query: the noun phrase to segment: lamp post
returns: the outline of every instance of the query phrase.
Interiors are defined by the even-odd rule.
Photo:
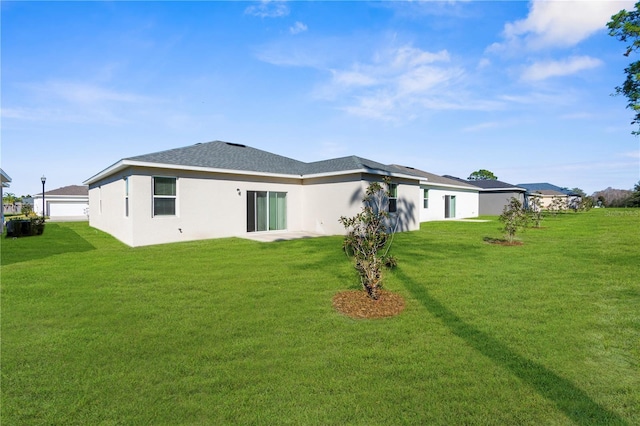
[[[42,199],[43,197],[42,204],[42,213],[43,219],[44,221],[45,215],[45,186],[46,178],[44,175],[41,177],[42,187]]]

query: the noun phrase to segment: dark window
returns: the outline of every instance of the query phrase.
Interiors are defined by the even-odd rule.
[[[166,177],[153,177],[153,216],[168,215],[176,215],[176,178]]]
[[[389,187],[389,202],[388,211],[391,213],[397,212],[397,184],[390,184]]]

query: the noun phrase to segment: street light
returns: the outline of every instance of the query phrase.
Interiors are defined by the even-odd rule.
[[[45,217],[45,186],[46,178],[44,175],[41,177],[42,187],[42,199],[43,197],[42,204],[43,204],[42,211],[43,221]]]

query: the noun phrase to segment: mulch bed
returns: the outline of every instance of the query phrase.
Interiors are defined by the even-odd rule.
[[[401,313],[405,306],[405,302],[402,296],[385,290],[381,290],[378,300],[371,299],[364,290],[349,290],[338,293],[333,297],[332,304],[337,311],[352,318],[359,319],[370,319],[390,317],[395,316]]]

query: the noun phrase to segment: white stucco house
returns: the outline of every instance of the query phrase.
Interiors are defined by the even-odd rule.
[[[33,202],[34,212],[39,215],[47,216],[52,221],[60,220],[77,221],[88,220],[89,204],[88,187],[80,185],[71,185],[44,192],[44,207],[45,211],[43,215],[43,197],[42,193],[34,195]]]
[[[543,209],[548,209],[552,205],[555,198],[558,198],[564,202],[567,208],[578,208],[582,199],[581,195],[574,192],[566,188],[559,187],[555,185],[546,182],[544,183],[530,183],[518,184],[518,186],[526,189],[526,201],[528,202],[530,198],[537,197]]]
[[[495,179],[476,180],[472,181],[445,175],[445,177],[472,185],[479,188],[479,215],[498,215],[502,214],[504,209],[509,203],[511,198],[515,198],[525,206],[526,200],[525,194],[527,190],[523,188]]]
[[[409,167],[395,165],[400,168],[421,178],[421,182],[420,186],[422,197],[420,213],[420,221],[423,222],[437,220],[478,217],[479,208],[479,188],[468,183]]]
[[[111,234],[128,245],[135,246],[224,237],[244,237],[252,233],[305,232],[323,235],[344,235],[344,229],[338,220],[342,216],[353,216],[360,211],[364,193],[370,181],[380,181],[385,175],[392,179],[392,196],[388,206],[399,231],[418,230],[421,222],[433,218],[477,216],[477,191],[467,199],[467,193],[472,191],[459,185],[451,185],[448,211],[436,198],[435,191],[429,194],[429,205],[425,204],[425,189],[441,191],[444,186],[409,168],[384,164],[354,156],[307,163],[239,144],[215,141],[122,159],[86,180],[89,189],[90,225]]]
[[[12,181],[11,177],[7,174],[0,167],[0,198],[4,198],[3,190],[6,188],[10,187],[10,184]],[[2,226],[4,226],[4,205],[3,207],[0,211],[0,217]]]

